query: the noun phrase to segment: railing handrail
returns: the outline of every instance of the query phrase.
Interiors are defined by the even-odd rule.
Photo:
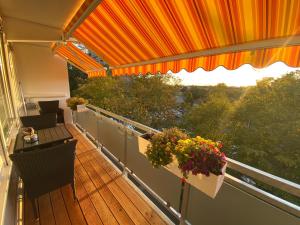
[[[291,181],[285,179],[271,174],[266,172],[250,166],[235,160],[227,158],[228,163],[228,167],[234,170],[242,173],[260,181],[268,185],[272,186],[290,194],[300,197],[300,185]],[[126,118],[98,107],[91,105],[87,105],[87,107],[97,112],[107,115],[123,122],[124,123],[128,124],[150,133],[156,133],[161,132],[142,124]]]

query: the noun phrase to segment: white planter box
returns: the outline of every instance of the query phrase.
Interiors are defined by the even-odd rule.
[[[204,175],[201,174],[195,175],[190,174],[188,177],[187,182],[202,192],[208,195],[209,197],[214,198],[215,198],[223,183],[226,169],[227,165],[227,163],[226,163],[223,168],[222,171],[222,175],[217,176],[217,175],[210,173],[210,175],[208,177]]]
[[[77,105],[77,112],[82,112],[87,111],[86,105]]]
[[[225,171],[226,171],[227,163],[223,166],[222,173],[223,175],[218,176],[211,173],[208,177],[204,175],[200,174],[196,175],[189,174],[188,179],[185,181],[191,185],[207,195],[212,198],[215,198],[223,183],[224,179]],[[173,160],[173,162],[166,166],[164,168],[175,175],[180,178],[184,177],[183,176],[180,169],[178,168],[178,164],[177,160]],[[142,154],[146,156],[145,151],[146,153],[147,147],[150,143],[149,141],[141,137],[138,137],[138,141],[139,151]]]
[[[184,177],[183,176],[180,169],[178,167],[178,163],[176,159],[174,159],[173,162],[172,162],[166,166],[163,167],[167,169],[167,170],[180,178]]]
[[[151,145],[150,141],[147,140],[142,137],[138,136],[138,148],[140,153],[146,156],[147,147],[150,143]]]

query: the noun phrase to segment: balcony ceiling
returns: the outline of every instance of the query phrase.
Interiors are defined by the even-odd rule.
[[[83,0],[25,0],[0,0],[0,13],[3,18],[5,32],[8,40],[49,40],[54,39],[52,40],[60,39],[65,26],[73,16],[82,4]]]

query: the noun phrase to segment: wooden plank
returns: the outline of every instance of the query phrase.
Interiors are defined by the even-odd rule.
[[[116,183],[119,187],[127,196],[144,216],[150,224],[166,224],[166,223],[158,214],[140,195],[137,191],[132,188],[128,182],[123,178],[119,178],[119,173],[114,169],[112,165],[108,162],[97,152],[93,152],[94,159],[96,160],[97,165],[101,165],[106,171],[110,176],[111,178],[115,180]]]
[[[24,207],[24,222],[25,220],[24,224],[27,225],[38,225],[40,224],[38,220],[37,222],[34,217],[34,213],[32,204],[31,203],[31,202],[27,196],[25,196]]]
[[[113,168],[100,154],[98,151],[93,151],[92,154],[86,153],[79,156],[80,160],[85,162],[94,158],[94,156],[100,156],[102,161],[96,162],[97,165],[93,165],[95,169],[98,173],[103,171],[103,169],[99,168],[100,165],[103,166],[107,171],[112,179],[115,179],[115,181],[119,188],[119,190],[122,190],[124,194],[126,194],[128,198],[133,203],[144,216],[147,220],[149,222],[152,224],[166,224],[165,222],[151,206],[132,188],[124,179],[119,177],[120,175],[120,173]],[[120,198],[117,197],[118,201]],[[110,168],[111,170],[106,169]],[[108,167],[106,165],[110,166]],[[116,179],[118,177],[120,178]],[[109,180],[106,181],[109,182]]]
[[[90,179],[93,183],[99,192],[102,197],[109,207],[120,224],[134,224],[130,217],[128,215],[123,207],[110,191],[105,183],[100,179],[96,173],[91,173],[90,166],[91,168],[91,166],[88,161],[83,164],[82,164],[86,171],[87,175],[89,175]]]
[[[91,160],[87,166],[87,170],[88,170],[96,176],[101,179],[103,183],[106,183],[108,188],[115,198],[119,201],[120,205],[124,206],[124,209],[131,219],[135,224],[149,224],[148,222],[140,212],[138,209],[130,200],[115,182],[119,179],[122,179],[121,174],[113,179],[109,176],[103,168],[98,164],[96,160]]]
[[[47,194],[40,196],[38,199],[39,210],[40,220],[40,224],[43,225],[55,225],[55,221],[51,203],[50,196],[49,194]]]
[[[86,152],[92,149],[95,149],[95,146],[91,145],[93,144],[88,143],[87,139],[86,141],[84,137],[80,136],[81,137],[77,137],[77,139],[79,142],[80,143],[78,147],[80,148],[80,151],[81,153]]]
[[[110,210],[106,203],[102,197],[99,193],[94,185],[88,176],[85,172],[82,166],[80,166],[76,168],[76,174],[80,179],[93,204],[96,209],[98,214],[102,220],[103,224],[113,225],[117,225],[118,223],[114,216],[114,215]]]
[[[79,141],[78,141],[76,146],[76,150],[77,154],[79,154],[83,152],[84,151],[84,147],[82,143]]]
[[[71,225],[71,222],[68,215],[67,211],[60,189],[56,189],[50,193],[50,197],[52,205],[53,212],[56,224],[59,225]]]
[[[99,225],[97,224],[101,225],[103,224],[88,194],[83,186],[79,177],[77,175],[76,177],[76,188],[78,201],[88,224]]]
[[[70,185],[67,185],[63,187],[62,186],[61,190],[63,197],[67,210],[69,217],[71,221],[72,225],[85,225],[87,224],[85,219],[83,215],[80,207],[77,201],[74,201],[73,196],[73,194]]]
[[[78,135],[82,135],[81,134],[73,125],[69,124],[65,125],[67,130],[71,133],[74,137]]]
[[[81,137],[81,140],[85,148],[89,149],[94,148],[96,147],[83,137]]]

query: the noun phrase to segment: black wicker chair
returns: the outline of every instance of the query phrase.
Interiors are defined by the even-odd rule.
[[[49,113],[56,113],[57,115],[57,122],[60,123],[64,123],[64,110],[60,108],[59,107],[59,101],[57,100],[53,100],[55,101],[40,101],[38,102],[40,109],[40,113],[41,115]]]
[[[25,191],[27,195],[32,203],[34,211],[35,218],[38,219],[38,215],[36,206],[35,199],[40,196],[68,184],[71,184],[73,190],[74,200],[77,200],[76,196],[74,180],[74,171],[75,149],[77,140],[72,140],[72,141],[47,148],[24,152],[11,154],[10,157],[16,167],[20,177],[23,180]]]
[[[49,114],[40,115],[28,116],[20,117],[23,127],[32,127],[36,130],[49,128],[54,127],[56,126],[56,122],[57,122],[55,113],[47,113]]]

